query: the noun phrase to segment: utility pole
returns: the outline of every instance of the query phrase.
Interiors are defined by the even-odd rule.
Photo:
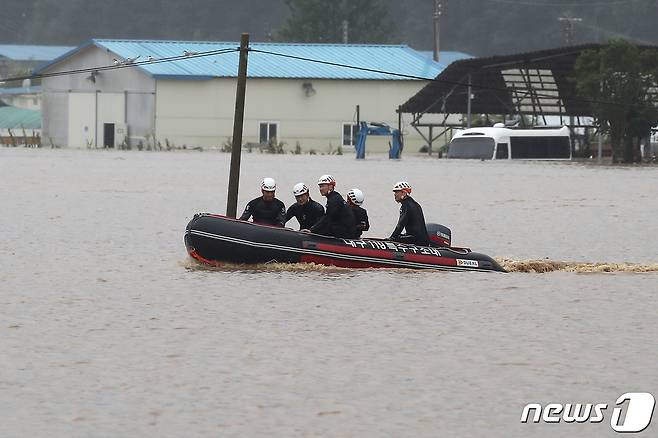
[[[472,91],[471,76],[469,73],[468,77],[467,96],[467,129],[472,127],[471,126],[471,109]]]
[[[563,38],[565,46],[572,46],[575,42],[575,23],[579,23],[583,21],[583,19],[578,17],[571,17],[567,15],[557,18],[561,22],[562,28]],[[569,127],[571,134],[570,147],[573,153],[575,145],[574,134],[575,136],[574,121],[574,116],[570,114],[569,119]]]
[[[575,42],[575,23],[579,23],[583,21],[583,19],[578,17],[563,16],[558,18],[562,25],[562,28],[564,43],[567,46],[573,45]]]
[[[602,132],[603,128],[602,121],[599,118],[598,122],[599,126],[598,127],[598,133],[597,156],[597,161],[600,165],[602,162],[603,136]],[[602,69],[602,59],[601,52],[599,49],[599,90],[601,95],[603,90]]]
[[[598,135],[597,150],[597,162],[600,164],[602,161],[603,138],[602,130],[603,129],[599,121],[600,126],[599,127]]]
[[[442,14],[443,4],[441,2],[445,0],[434,0],[433,29],[433,59],[435,62],[439,62],[440,42],[440,18]]]
[[[342,22],[342,26],[343,44],[348,44],[349,38],[349,25],[348,20],[343,20]]]
[[[241,36],[239,63],[234,119],[233,138],[231,150],[231,157],[229,183],[228,190],[226,215],[231,218],[235,218],[237,213],[237,207],[241,154],[245,102],[247,71],[247,62],[249,46],[249,34],[244,32]]]

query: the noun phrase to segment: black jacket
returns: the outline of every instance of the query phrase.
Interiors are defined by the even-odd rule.
[[[261,196],[250,201],[247,205],[239,220],[247,220],[253,216],[253,222],[255,223],[279,226],[283,227],[285,223],[285,215],[286,211],[285,206],[281,201],[275,198],[272,201],[266,202]]]
[[[356,232],[356,228],[353,214],[343,198],[338,192],[333,191],[327,195],[326,213],[310,230],[314,233],[343,238],[353,238]]]
[[[359,206],[353,205],[350,208],[354,216],[356,227],[356,231],[354,237],[359,238],[361,237],[363,231],[369,230],[369,221],[367,211],[363,208]]]
[[[401,202],[400,214],[398,223],[391,236],[391,240],[404,240],[405,242],[425,246],[429,245],[429,239],[423,212],[421,207],[412,197],[408,196]],[[406,235],[402,235],[402,229],[406,229]]]
[[[324,207],[319,203],[309,198],[308,202],[303,205],[296,203],[290,206],[286,212],[285,221],[288,222],[292,217],[296,217],[300,226],[300,230],[305,229],[309,229],[319,221],[325,214]]]

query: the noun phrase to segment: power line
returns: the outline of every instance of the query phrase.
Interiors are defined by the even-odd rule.
[[[510,88],[501,88],[489,86],[472,84],[456,81],[451,81],[443,79],[434,78],[430,78],[387,71],[362,67],[339,63],[308,58],[298,56],[273,52],[255,49],[250,49],[250,51],[260,53],[310,62],[352,69],[393,76],[430,82],[443,83],[448,85],[477,88],[483,90],[504,92],[506,93],[510,92]],[[577,97],[572,100],[593,104],[603,104],[619,106],[634,107],[644,107],[644,105],[635,105]],[[532,93],[534,97],[558,100],[560,96],[538,93]],[[517,90],[518,93],[524,90]]]
[[[13,26],[14,22],[14,21],[6,17],[0,17],[0,19],[4,19],[3,20],[0,24],[0,28],[3,28],[13,33],[20,33],[19,29]],[[13,24],[7,24],[11,22]]]
[[[241,50],[238,48],[228,48],[201,52],[188,52],[182,55],[140,61],[132,60],[117,61],[118,64],[79,69],[47,73],[35,74],[4,78],[0,78],[0,82],[8,82],[21,81],[27,79],[39,79],[44,78],[96,72],[135,67],[145,65],[150,65],[168,62],[173,62],[181,60],[185,60],[210,56],[220,55],[228,53],[232,53]]]
[[[18,33],[21,32],[17,29],[13,27],[6,24],[4,24],[0,22],[0,29],[3,29],[10,32],[11,33]]]
[[[328,61],[320,60],[293,55],[286,54],[262,50],[256,49],[250,49],[251,52],[267,54],[287,58],[322,64],[357,70],[394,76],[412,79],[429,81],[433,81],[435,78],[430,78],[400,73],[392,72],[364,67],[355,66],[347,64],[339,63]]]
[[[595,25],[584,21],[578,24],[581,27],[587,28],[591,30],[598,31],[602,32],[613,37],[620,38],[633,42],[640,44],[647,45],[654,45],[654,42],[631,36],[630,35],[607,29],[601,26]]]
[[[0,78],[0,82],[21,81],[25,79],[35,79],[112,70],[168,62],[225,54],[240,51],[239,47],[222,49],[202,52],[197,52],[152,60],[123,62],[117,65],[111,65],[32,75],[19,76],[7,78]],[[509,93],[511,89],[474,84],[468,84],[463,82],[419,76],[387,71],[316,59],[250,48],[250,52],[258,53],[292,59],[350,69],[428,82],[443,83],[449,85],[466,87],[470,86],[476,89]],[[645,107],[645,105],[635,105],[577,97],[573,97],[575,101],[593,104],[603,104],[630,107]],[[560,96],[539,93],[533,92],[533,97],[557,100]],[[517,90],[517,92],[526,92],[530,90]]]

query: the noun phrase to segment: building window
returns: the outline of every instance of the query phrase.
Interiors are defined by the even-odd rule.
[[[359,125],[352,123],[343,123],[343,127],[342,146],[355,146],[356,140],[358,136],[359,130]]]
[[[271,141],[277,141],[278,135],[278,122],[261,122],[259,125],[259,143],[268,143]]]

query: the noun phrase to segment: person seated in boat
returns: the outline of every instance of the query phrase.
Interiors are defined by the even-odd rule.
[[[245,221],[252,217],[254,223],[284,227],[285,221],[285,217],[286,211],[284,203],[275,198],[276,183],[273,178],[265,177],[261,183],[261,188],[262,196],[254,199],[249,202],[239,219]]]
[[[335,189],[336,182],[334,177],[330,175],[322,175],[318,181],[318,185],[321,195],[327,197],[326,211],[324,216],[314,225],[309,230],[314,233],[341,238],[354,238],[356,231],[354,216],[343,198]]]
[[[304,183],[300,182],[294,186],[293,191],[296,201],[296,203],[290,206],[286,212],[285,221],[287,222],[294,217],[296,218],[300,226],[300,230],[309,229],[319,221],[325,215],[324,207],[319,203],[310,198],[309,189]]]
[[[421,206],[410,196],[412,189],[409,183],[404,181],[400,181],[395,184],[393,188],[395,201],[401,204],[399,219],[397,225],[389,239],[400,242],[425,246],[429,246],[429,239],[423,212]],[[403,234],[403,230],[407,231]]]
[[[355,238],[360,238],[363,232],[369,230],[369,222],[367,212],[364,208],[360,207],[364,201],[364,195],[362,191],[357,188],[354,188],[347,193],[347,203],[354,215],[356,227]]]

